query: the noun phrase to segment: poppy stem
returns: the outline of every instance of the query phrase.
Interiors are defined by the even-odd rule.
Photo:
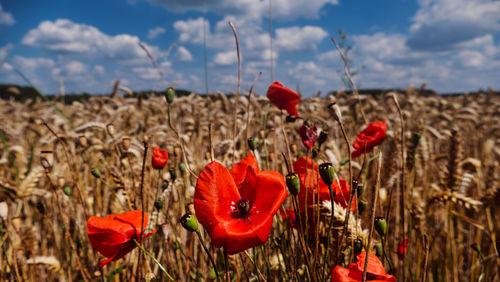
[[[392,262],[389,258],[386,253],[386,235],[385,235],[381,237],[382,249],[383,255],[387,261],[389,265],[389,273],[392,274],[393,272],[393,267]]]
[[[139,249],[151,258],[153,259],[153,260],[165,274],[171,281],[175,281],[172,277],[166,270],[163,266],[153,255],[143,248],[141,244],[135,239],[133,239],[133,241]]]
[[[219,274],[217,270],[216,264],[211,254],[205,244],[202,238],[199,230],[197,230],[196,233],[201,243],[204,250],[209,258],[211,262],[213,267],[216,274],[217,280],[219,280]]]
[[[323,270],[321,273],[325,274],[324,273],[326,269],[327,271],[327,263],[329,256],[330,239],[332,227],[333,226],[334,216],[335,205],[334,198],[335,196],[331,185],[327,185],[330,193],[331,205],[331,216],[327,233],[327,238],[326,245],[327,243],[325,250],[323,264]]]
[[[311,281],[311,274],[312,276],[312,281],[316,281],[316,278],[314,272],[312,272],[312,268],[309,259],[308,252],[307,252],[303,234],[300,230],[302,229],[302,225],[300,219],[300,215],[298,212],[299,202],[298,204],[297,196],[294,196],[294,204],[295,202],[294,208],[297,214],[296,218],[299,218],[299,239],[301,247],[307,266],[306,273],[308,277],[308,280]]]

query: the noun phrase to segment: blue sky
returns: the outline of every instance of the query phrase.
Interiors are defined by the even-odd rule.
[[[175,82],[175,87],[205,93],[205,83],[203,44],[203,29],[205,24],[206,34],[208,74],[209,91],[237,91],[237,60],[234,38],[228,22],[233,21],[239,35],[242,60],[242,92],[249,88],[258,73],[263,73],[255,87],[258,93],[264,93],[271,82],[271,58],[269,28],[269,0],[207,0],[203,13],[203,0],[90,0],[84,1],[48,0],[44,1],[20,0],[0,0],[0,62],[4,62],[0,70],[0,83],[24,83],[14,70],[19,69],[44,93],[59,93],[61,81],[67,93],[110,93],[114,79],[120,79],[122,85],[133,90],[163,89]],[[304,97],[320,91],[324,93],[345,87],[340,78],[344,65],[329,37],[334,36],[338,39],[338,29],[343,28],[353,48],[349,54],[355,67],[364,67],[354,78],[361,88],[392,88],[427,83],[427,87],[442,92],[458,92],[500,87],[500,1],[480,0],[291,0],[271,0],[274,78],[292,89],[299,87]],[[139,42],[147,46],[155,59],[163,76],[154,68]]]

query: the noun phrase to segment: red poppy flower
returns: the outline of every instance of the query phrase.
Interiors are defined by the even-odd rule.
[[[350,263],[349,268],[345,268],[338,265],[333,269],[332,274],[332,282],[343,282],[362,281],[362,276],[365,262],[366,252],[363,252],[357,256],[357,263]],[[376,255],[370,253],[369,256],[367,271],[367,281],[388,281],[395,282],[396,280],[394,276],[386,273],[382,263],[380,261]]]
[[[314,144],[318,137],[318,132],[316,126],[312,123],[307,121],[300,127],[299,132],[300,135],[303,143],[308,149],[312,148]]]
[[[264,244],[267,240],[272,225],[273,217],[287,196],[286,185],[283,176],[275,171],[259,171],[256,160],[251,152],[247,157],[238,163],[229,171],[221,164],[214,161],[208,164],[199,175],[194,193],[194,206],[198,220],[207,230],[215,247],[224,247],[228,254],[233,254]]]
[[[160,149],[157,145],[154,149],[151,162],[154,169],[160,169],[160,170],[164,168],[168,160],[168,154],[166,150],[160,150]]]
[[[369,124],[364,130],[360,132],[353,144],[354,150],[351,154],[351,158],[358,158],[361,154],[371,152],[375,146],[379,145],[386,137],[387,125],[387,121],[374,121]]]
[[[399,260],[403,260],[406,253],[408,249],[408,238],[407,238],[402,241],[398,243],[397,252],[398,258]]]
[[[323,201],[331,201],[330,194],[328,187],[318,175],[318,164],[311,159],[304,156],[295,161],[293,165],[294,172],[299,176],[300,181],[299,204],[302,211],[305,203],[305,196],[307,190],[307,204],[309,207],[315,204],[313,200],[316,197],[318,189],[318,178],[320,179],[319,184],[319,204]],[[344,209],[347,208],[350,190],[349,182],[344,179],[340,178],[332,182],[332,189],[335,195],[334,200],[336,203],[341,205]],[[351,205],[351,211],[354,211],[356,207],[355,198]],[[314,165],[314,171],[313,168],[313,163]]]
[[[276,106],[280,109],[283,109],[287,111],[289,115],[299,117],[298,113],[297,106],[300,101],[300,95],[293,91],[288,88],[284,87],[279,81],[274,81],[269,87],[266,95],[269,100]]]
[[[135,210],[123,213],[124,214],[112,214],[104,218],[93,216],[88,219],[87,224],[88,236],[91,242],[93,248],[109,259],[100,262],[100,267],[102,267],[111,261],[117,260],[123,257],[135,248],[136,244],[132,241],[135,239],[139,242],[157,231],[155,230],[143,236],[141,234],[142,211]],[[148,218],[146,213],[144,213],[144,226],[147,226]]]

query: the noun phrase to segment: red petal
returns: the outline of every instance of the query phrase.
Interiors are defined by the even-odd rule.
[[[276,81],[269,86],[269,87],[266,95],[271,102],[280,109],[286,110],[289,114],[294,116],[298,116],[297,106],[300,101],[300,95],[293,91],[285,87],[280,83],[280,82]]]
[[[350,274],[350,270],[340,266],[338,265],[333,269],[332,274],[332,282],[345,282],[360,281],[349,276]]]
[[[386,121],[374,121],[367,126],[364,130],[360,132],[356,139],[353,143],[354,150],[351,155],[352,158],[357,158],[360,154],[371,152],[375,146],[379,145],[386,137],[387,123]]]
[[[346,209],[348,205],[350,191],[350,187],[348,183],[345,179],[339,178],[337,183],[335,180],[332,184],[332,188],[335,192],[335,196],[334,199],[336,203],[341,205],[344,209]],[[354,197],[351,206],[351,211],[355,211],[356,205],[356,200]],[[340,187],[339,185],[340,182]]]
[[[259,172],[257,162],[253,154],[250,152],[247,157],[243,159],[232,167],[230,172],[238,188],[241,197],[247,199],[251,202],[253,202],[255,198],[255,188],[257,184],[255,174]]]
[[[386,273],[383,265],[380,261],[377,256],[371,253],[369,253],[369,258],[368,263],[367,272],[378,276],[386,276]],[[363,252],[357,256],[357,263],[352,263],[349,267],[350,270],[357,272],[362,274],[364,269],[365,260],[366,254],[366,252]]]

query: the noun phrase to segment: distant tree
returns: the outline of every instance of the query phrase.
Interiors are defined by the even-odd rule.
[[[352,59],[349,54],[353,47],[353,45],[348,43],[347,36],[342,28],[338,30],[339,38],[339,45],[347,61],[348,68],[351,76],[353,80],[356,75],[366,67],[364,66],[356,67]],[[337,71],[340,75],[342,81],[347,89],[352,90],[352,86],[349,80],[344,71],[344,68]],[[359,82],[355,82],[359,89],[361,84]]]

